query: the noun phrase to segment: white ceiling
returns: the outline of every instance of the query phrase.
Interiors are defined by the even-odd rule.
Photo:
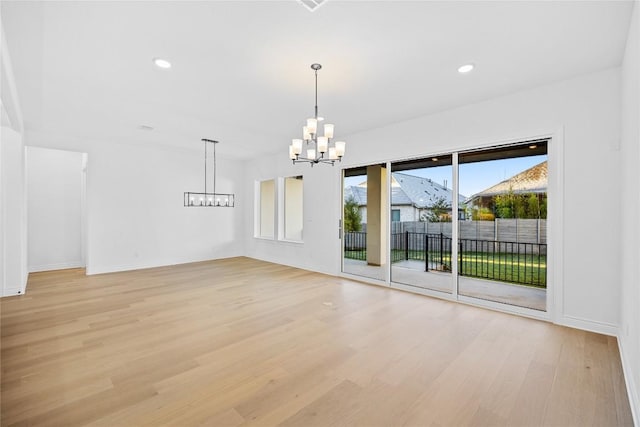
[[[614,66],[621,64],[632,7],[632,1],[512,1],[506,2],[490,1],[329,1],[312,13],[296,1],[160,2],[17,2],[1,1],[4,30],[11,53],[26,129],[99,140],[200,148],[202,137],[222,140],[219,153],[243,158],[280,151],[285,155],[291,138],[298,137],[305,118],[313,114],[313,61],[324,65],[319,74],[319,113],[335,124],[337,137]],[[164,57],[174,63],[169,71],[153,66],[152,57]],[[478,65],[469,75],[458,75],[456,68],[469,61]],[[138,130],[139,125],[154,126],[154,131]]]

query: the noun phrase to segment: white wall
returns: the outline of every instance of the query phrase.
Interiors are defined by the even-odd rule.
[[[434,154],[545,133],[559,131],[564,140],[560,152],[564,160],[557,170],[562,171],[564,202],[557,201],[564,210],[564,220],[553,238],[564,245],[563,276],[556,285],[560,293],[555,322],[616,334],[620,296],[619,278],[620,230],[609,214],[615,212],[620,203],[619,181],[620,99],[620,69],[616,68],[560,82],[448,111],[345,137],[347,151],[342,167]],[[264,242],[247,237],[247,256],[334,274],[340,272],[340,244],[337,224],[340,217],[340,167],[315,167],[311,169],[306,165],[290,165],[284,144],[283,151],[272,157],[248,163],[245,188],[249,188],[254,180],[303,173],[305,182],[305,241],[303,246],[293,248],[277,242]],[[596,236],[586,234],[582,231],[589,228],[609,230]],[[598,242],[599,250],[590,250],[594,241]],[[253,219],[247,216],[246,225],[252,224]]]
[[[183,208],[183,191],[203,191],[203,152],[198,151],[201,146],[196,140],[194,150],[183,151],[167,148],[110,142],[79,140],[27,132],[27,145],[88,152],[87,181],[87,274],[93,274],[238,256],[243,254],[243,211],[249,207],[239,185],[244,169],[241,162],[217,156],[217,191],[236,194],[235,208]]]
[[[34,147],[27,147],[27,185],[28,219],[27,225],[28,235],[28,267],[30,272],[79,267],[84,267],[82,234],[83,210],[83,153]]]
[[[622,112],[621,173],[620,177],[622,199],[620,207],[622,236],[621,241],[621,280],[622,284],[620,330],[619,335],[623,364],[631,403],[634,413],[636,425],[640,425],[640,271],[638,242],[640,242],[640,175],[639,171],[640,157],[640,5],[635,3],[622,69]]]
[[[21,134],[7,127],[1,126],[0,134],[0,236],[2,248],[0,262],[1,296],[17,295],[25,292],[27,277],[26,252],[27,248],[26,237],[26,214],[25,181],[25,162],[23,138]]]
[[[245,193],[254,188],[254,182],[281,177],[302,175],[304,184],[303,207],[303,220],[304,244],[254,238],[250,233],[245,234],[245,252],[247,256],[310,270],[338,274],[340,263],[340,246],[338,236],[338,220],[340,216],[340,170],[338,166],[317,165],[311,169],[308,165],[293,165],[287,156],[276,155],[265,159],[248,161],[246,165],[244,188]],[[248,228],[254,224],[254,209],[245,209],[245,223]]]
[[[0,21],[0,89],[0,119],[1,123],[0,132],[0,296],[6,296],[20,294],[25,292],[28,277],[27,268],[26,214],[27,210],[25,192],[25,153],[23,135],[24,127],[21,110],[18,98],[10,55],[4,34],[4,30]]]

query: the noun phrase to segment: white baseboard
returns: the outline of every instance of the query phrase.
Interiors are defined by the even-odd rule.
[[[564,316],[554,323],[560,325],[602,334],[617,337],[619,329],[617,325],[605,322],[600,322],[577,317],[564,315]]]
[[[638,394],[638,389],[635,383],[634,377],[628,364],[628,359],[625,354],[625,347],[621,336],[618,336],[617,339],[625,383],[633,420],[635,426],[640,426],[640,397]]]
[[[137,263],[108,266],[87,266],[86,275],[92,275],[112,273],[119,272],[145,269],[163,267],[200,262],[239,257],[244,255],[238,254],[232,254],[230,255],[221,257],[196,259],[182,260],[166,262],[150,263]]]
[[[3,294],[0,296],[5,297],[20,295],[23,295],[23,290],[19,288],[15,288],[11,289],[5,289]]]
[[[73,262],[68,262],[51,264],[30,266],[28,268],[29,273],[57,270],[76,268],[84,268],[82,261],[75,261]]]

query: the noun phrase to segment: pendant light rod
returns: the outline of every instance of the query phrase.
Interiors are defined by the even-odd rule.
[[[315,118],[318,119],[318,71],[322,68],[321,64],[315,63],[311,65],[311,67],[315,72]]]
[[[207,139],[203,138],[202,140],[205,145],[205,170],[204,179],[205,183],[204,187],[205,189],[205,193],[207,193],[207,167],[208,163],[207,158],[208,160],[207,153],[207,143],[211,143],[214,144],[214,161],[213,168],[214,166],[213,175],[213,193],[216,193],[216,145],[220,142],[216,140]]]

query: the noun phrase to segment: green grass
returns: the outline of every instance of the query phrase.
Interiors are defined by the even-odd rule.
[[[505,253],[462,252],[462,261],[459,265],[459,273],[464,276],[500,281],[541,288],[546,288],[546,255],[521,255]],[[345,258],[366,260],[366,251],[345,251]],[[408,251],[409,260],[424,261],[424,251]],[[405,259],[405,250],[392,250],[392,259],[394,263]],[[441,259],[444,266],[441,270],[448,271],[451,264],[450,254],[445,253]],[[432,262],[440,262],[439,253],[433,252],[429,254]]]

